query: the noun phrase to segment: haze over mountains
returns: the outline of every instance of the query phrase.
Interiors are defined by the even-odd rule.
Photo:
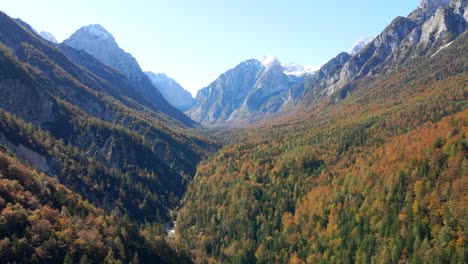
[[[134,57],[119,47],[114,37],[100,25],[83,26],[60,45],[50,33],[37,33],[27,22],[0,14],[0,262],[15,263],[384,263],[467,263],[466,190],[468,183],[468,102],[467,97],[468,13],[467,0],[422,0],[418,7],[406,17],[396,17],[377,37],[360,40],[348,53],[342,52],[318,68],[284,63],[274,56],[246,60],[221,75],[209,85],[199,91],[195,99],[174,80],[166,75],[143,71]]]
[[[189,109],[193,106],[195,102],[191,94],[186,90],[178,83],[173,79],[169,77],[163,73],[154,73],[149,71],[145,73],[150,79],[154,86],[157,87],[167,101],[180,110],[185,111]]]

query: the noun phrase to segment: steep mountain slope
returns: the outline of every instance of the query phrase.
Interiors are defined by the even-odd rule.
[[[157,233],[148,229],[143,230],[115,211],[111,215],[107,215],[101,210],[94,207],[90,204],[51,177],[37,172],[26,166],[0,149],[0,258],[2,263],[115,263],[132,261],[132,263],[190,263],[190,259],[183,253],[176,253],[175,249],[169,247],[161,237],[161,233]]]
[[[185,111],[191,108],[195,103],[195,101],[191,94],[186,90],[178,83],[173,79],[167,76],[166,74],[162,73],[144,72],[149,78],[154,86],[159,90],[167,101],[181,111]]]
[[[88,68],[74,64],[56,47],[34,35],[4,14],[0,12],[0,43],[0,87],[2,94],[0,101],[1,108],[34,125],[35,130],[28,126],[11,124],[11,118],[2,124],[0,131],[3,146],[41,170],[60,179],[60,181],[95,204],[109,210],[116,208],[128,214],[136,221],[152,221],[168,219],[167,210],[178,204],[176,199],[183,194],[187,182],[195,172],[195,167],[199,160],[216,145],[193,132],[185,129],[183,125],[158,111],[147,101],[148,107],[137,102],[141,99],[124,76],[87,55],[76,51],[66,53],[77,55],[76,59],[86,63]],[[46,132],[47,136],[36,138],[37,134]]]
[[[309,104],[316,100],[339,92],[344,96],[351,88],[350,83],[354,80],[367,76],[377,76],[392,71],[407,61],[415,58],[434,53],[438,49],[449,43],[466,30],[468,21],[462,16],[466,11],[466,0],[441,0],[439,1],[421,1],[420,6],[407,17],[398,17],[379,35],[359,52],[348,60],[331,75],[321,78],[312,76],[305,81],[305,91],[303,103]]]
[[[69,60],[82,67],[85,72],[87,71],[98,77],[82,78],[81,81],[86,82],[87,86],[99,88],[128,107],[132,108],[138,111],[146,111],[147,109],[151,110],[155,113],[160,113],[159,108],[152,103],[137,91],[132,83],[122,73],[115,69],[104,64],[93,56],[82,50],[77,50],[64,44],[61,44],[57,46]],[[177,123],[177,121],[166,115],[157,114],[158,118],[170,124]]]
[[[311,70],[295,65],[288,64],[283,66],[279,60],[272,56],[267,56],[259,60],[253,59],[245,61],[223,74],[209,86],[199,91],[195,99],[197,104],[186,113],[193,119],[205,125],[221,125],[234,124],[242,122],[251,122],[260,118],[266,113],[274,113],[287,106],[298,93],[293,93],[291,87],[302,84],[304,76],[311,74]]]
[[[307,79],[305,93],[297,110],[267,123],[243,128],[229,136],[237,139],[199,166],[197,173],[184,198],[184,205],[177,217],[176,237],[198,253],[197,262],[245,263],[467,263],[466,242],[468,209],[465,190],[468,183],[468,154],[466,140],[468,129],[467,71],[468,37],[465,20],[461,20],[465,11],[456,3],[467,2],[454,0],[434,11],[417,9],[428,16],[424,19],[398,18],[380,35],[356,55],[340,54]]]
[[[155,88],[147,76],[142,71],[136,59],[130,54],[121,49],[111,34],[100,25],[89,25],[78,30],[67,39],[63,43],[77,50],[83,50],[96,58],[105,64],[116,69],[126,76],[136,91],[154,105],[158,110],[190,127],[194,126],[194,122],[181,112],[167,102],[157,88]]]

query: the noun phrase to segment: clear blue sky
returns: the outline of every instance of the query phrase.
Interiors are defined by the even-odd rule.
[[[244,60],[251,58],[259,58],[267,54],[275,55],[283,62],[291,62],[312,66],[321,65],[342,51],[346,51],[362,37],[378,35],[396,16],[404,16],[417,7],[419,0],[336,0],[332,1],[316,0],[140,0],[77,0],[73,1],[57,0],[0,0],[0,9],[15,18],[19,17],[39,31],[44,30],[53,33],[60,43],[83,25],[101,24],[114,36],[121,47],[135,56],[143,69],[158,72],[163,72],[174,78],[192,93],[208,85],[224,72]]]

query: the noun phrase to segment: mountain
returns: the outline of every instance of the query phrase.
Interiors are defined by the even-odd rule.
[[[436,10],[423,4],[416,10],[422,16],[395,19],[381,34],[355,55],[341,53],[321,67],[319,71],[304,79],[304,91],[295,107],[268,120],[227,132],[223,149],[200,164],[195,177],[184,197],[184,204],[177,216],[176,239],[186,244],[194,252],[198,263],[466,263],[466,226],[464,222],[467,217],[466,188],[468,177],[466,138],[468,134],[467,83],[468,34],[464,17],[467,1],[440,2]]]
[[[376,76],[393,71],[407,61],[433,53],[447,45],[467,29],[467,20],[463,16],[466,11],[466,0],[452,0],[451,2],[447,1],[421,1],[420,6],[407,17],[398,17],[367,45],[343,64],[331,75],[320,78],[313,76],[305,79],[305,90],[302,102],[309,104],[323,96],[329,96],[334,94],[345,95],[352,89],[352,81],[367,76]]]
[[[180,111],[168,103],[158,89],[155,88],[148,77],[144,74],[135,58],[130,54],[121,49],[112,35],[104,28],[100,25],[95,24],[80,28],[62,43],[77,50],[82,50],[88,53],[107,65],[119,71],[126,76],[135,90],[157,108],[161,112],[179,121],[185,125],[191,127],[196,124]]]
[[[356,42],[353,46],[348,52],[349,54],[353,56],[355,55],[361,50],[369,43],[375,38],[372,37],[365,37]]]
[[[217,144],[162,112],[139,94],[129,80],[117,70],[105,65],[83,51],[78,51],[64,45],[55,45],[41,39],[4,13],[0,13],[0,89],[2,93],[0,100],[0,110],[10,114],[15,118],[6,117],[0,128],[0,146],[39,171],[57,178],[60,182],[92,203],[108,212],[114,209],[128,215],[133,221],[141,223],[146,222],[165,221],[169,220],[168,209],[175,207],[196,170],[196,165],[203,156],[217,148]]]
[[[58,42],[54,36],[54,35],[48,32],[42,31],[38,34],[42,37],[42,38],[55,44],[58,44]]]
[[[192,119],[203,124],[210,125],[220,125],[233,124],[241,122],[251,122],[257,120],[266,114],[278,112],[282,108],[287,107],[293,100],[297,94],[292,88],[296,85],[300,84],[306,76],[313,74],[312,68],[289,64],[283,65],[276,57],[270,56],[265,56],[259,60],[253,59],[242,62],[234,68],[221,75],[221,76],[207,87],[200,90],[195,98],[196,104],[187,113]]]
[[[152,83],[162,94],[167,101],[181,111],[185,111],[192,107],[195,103],[195,101],[191,94],[186,90],[178,83],[173,79],[167,76],[166,74],[162,73],[144,72],[150,79]]]

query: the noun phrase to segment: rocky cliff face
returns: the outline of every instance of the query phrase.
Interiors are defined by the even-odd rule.
[[[195,101],[191,94],[186,90],[178,83],[173,79],[167,76],[166,74],[162,73],[144,72],[150,79],[152,83],[162,94],[167,101],[181,111],[185,111],[191,108],[195,103]]]
[[[334,74],[312,76],[306,80],[306,92],[304,97],[308,104],[318,96],[329,96],[340,91],[353,81],[364,76],[376,76],[393,70],[410,59],[434,53],[440,48],[449,43],[467,29],[466,8],[466,0],[423,0],[417,9],[407,17],[398,17],[379,35],[367,45],[337,69],[335,68]],[[339,65],[339,63],[332,63],[332,65]]]
[[[466,0],[452,0],[449,5],[452,9],[453,7],[454,12],[461,15],[466,19],[464,20],[468,20],[468,10],[467,5],[468,7],[468,1]]]
[[[196,105],[186,113],[194,120],[207,125],[219,125],[234,124],[240,122],[250,122],[262,117],[265,113],[274,113],[285,107],[293,100],[293,96],[297,96],[301,92],[297,92],[292,93],[289,89],[301,83],[306,75],[311,74],[311,69],[296,65],[289,64],[284,65],[276,58],[272,56],[266,56],[259,60],[253,59],[245,61],[223,74],[209,86],[199,91],[196,97]]]
[[[448,5],[451,0],[421,0],[419,5],[417,9],[412,12],[409,17],[412,19],[422,23],[430,17],[436,12],[438,8]]]

